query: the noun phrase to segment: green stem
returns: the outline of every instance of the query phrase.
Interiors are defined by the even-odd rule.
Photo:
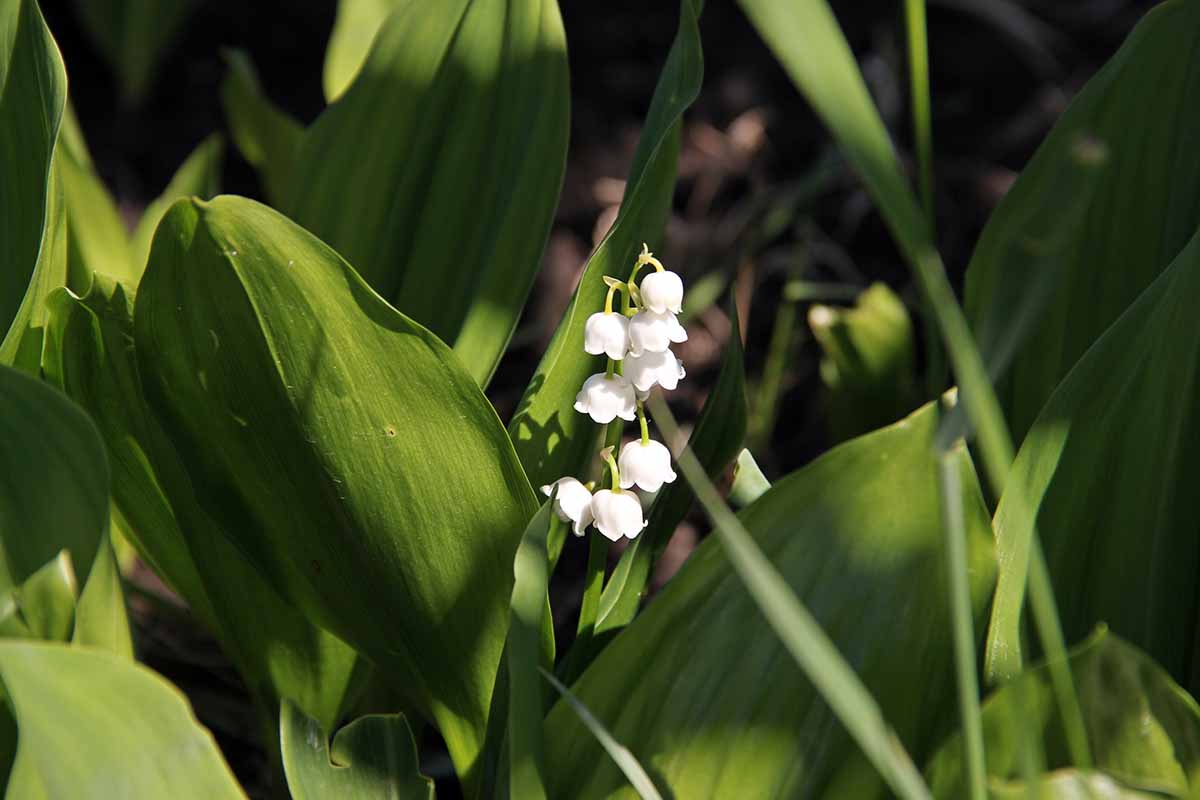
[[[641,442],[643,446],[647,445],[650,440],[647,419],[644,409],[644,405],[641,401],[637,401],[637,413],[640,427],[641,437]]]
[[[614,375],[614,368],[615,364],[612,359],[608,359],[606,367],[606,379],[612,379]]]

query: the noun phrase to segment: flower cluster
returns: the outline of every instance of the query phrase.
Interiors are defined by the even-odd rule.
[[[672,391],[686,374],[681,361],[671,352],[670,345],[687,341],[687,333],[676,317],[681,310],[684,287],[679,275],[665,269],[644,244],[628,280],[623,282],[608,276],[604,279],[609,288],[603,311],[592,314],[585,324],[584,349],[588,354],[608,356],[607,369],[586,379],[573,407],[603,425],[617,420],[640,420],[641,438],[624,444],[616,461],[611,446],[600,452],[609,469],[612,488],[595,491],[575,478],[565,477],[541,489],[549,497],[557,486],[554,509],[561,519],[572,522],[575,534],[581,536],[590,524],[609,540],[636,537],[646,525],[640,498],[636,492],[625,491],[636,487],[652,494],[676,478],[668,448],[650,438],[643,403],[655,385]],[[620,311],[613,311],[614,296],[619,293],[623,303]],[[649,265],[655,270],[637,282],[638,273]]]

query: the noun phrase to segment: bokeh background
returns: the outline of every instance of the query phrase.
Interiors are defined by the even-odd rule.
[[[847,304],[868,285],[881,280],[905,302],[914,318],[918,374],[924,370],[921,325],[911,280],[866,193],[842,163],[816,118],[731,0],[708,0],[701,21],[705,63],[704,89],[686,119],[673,218],[654,250],[689,283],[688,340],[681,353],[690,375],[671,399],[684,422],[699,412],[730,326],[724,298],[736,295],[746,344],[751,420],[748,443],[769,478],[799,467],[831,445],[827,399],[819,375],[820,352],[804,321],[811,300]],[[1113,53],[1151,2],[1123,0],[930,0],[928,12],[938,244],[957,285],[986,218],[1073,95]],[[194,0],[139,99],[129,99],[75,1],[57,0],[41,4],[67,64],[71,98],[98,169],[131,226],[201,139],[227,129],[220,101],[226,47],[247,51],[271,100],[306,124],[324,108],[321,79],[324,51],[337,9],[332,1]],[[643,117],[678,21],[674,0],[560,1],[569,45],[572,101],[571,143],[561,200],[532,299],[489,393],[503,419],[510,415],[565,307],[587,255],[615,216]],[[148,570],[137,570],[130,589],[136,632],[144,660],[187,691],[201,720],[213,730],[244,786],[269,796],[267,757],[258,742],[256,719],[237,678],[214,644]],[[869,85],[905,161],[912,163],[904,25],[901,2],[836,2],[832,4],[868,78]],[[568,546],[554,583],[556,620],[574,620],[586,548]],[[698,514],[682,523],[655,578],[660,586],[707,531]],[[228,144],[221,178],[223,191],[263,198],[256,173]],[[421,743],[427,771],[440,772],[436,740]]]

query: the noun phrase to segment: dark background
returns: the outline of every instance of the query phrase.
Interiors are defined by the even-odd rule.
[[[908,274],[864,191],[837,161],[827,135],[733,1],[709,0],[701,21],[705,61],[704,90],[687,116],[675,210],[660,256],[690,282],[714,271],[738,277],[752,400],[784,280],[796,277],[861,287],[882,279],[916,308]],[[939,245],[953,281],[959,282],[982,224],[1067,102],[1115,50],[1150,3],[1115,0],[932,0],[928,11]],[[97,167],[131,224],[205,135],[226,129],[218,93],[225,70],[221,48],[247,50],[271,99],[307,124],[324,108],[321,80],[324,51],[336,10],[333,3],[244,0],[201,0],[161,62],[147,97],[138,107],[121,104],[114,74],[81,25],[74,2],[43,2],[43,11],[66,60],[71,96]],[[568,38],[572,91],[572,126],[568,166],[558,213],[532,303],[489,393],[504,419],[510,414],[568,300],[587,253],[615,210],[639,128],[677,24],[677,2],[560,2]],[[213,729],[238,775],[253,793],[268,793],[266,762],[242,688],[213,644],[144,572],[132,595],[141,656],[188,692],[201,719]],[[902,156],[910,161],[911,145],[902,2],[833,2]],[[818,350],[800,327],[791,343],[777,425],[758,432],[756,455],[771,478],[802,465],[829,445],[817,371]],[[673,401],[685,421],[695,416],[719,359],[729,320],[717,306],[692,319],[683,355],[690,376]],[[584,554],[569,544],[556,580],[556,619],[573,621]],[[255,173],[230,146],[222,173],[224,191],[263,198]],[[656,580],[661,584],[705,532],[698,516],[682,524]],[[811,177],[819,163],[832,164],[822,192],[795,206],[795,186]],[[435,741],[421,744],[428,768],[438,772]]]

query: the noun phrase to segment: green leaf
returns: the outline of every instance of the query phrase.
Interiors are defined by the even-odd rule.
[[[135,271],[131,279],[124,282],[135,289],[146,265],[154,232],[166,211],[176,200],[187,197],[196,196],[206,199],[213,197],[220,191],[220,179],[224,150],[224,139],[218,134],[212,134],[203,140],[180,166],[163,192],[148,205],[132,235],[132,261]]]
[[[903,302],[884,284],[877,283],[860,293],[853,308],[843,309],[817,304],[809,308],[808,323],[823,354],[820,364],[821,378],[827,390],[826,402],[829,421],[835,440],[841,441],[894,422],[920,404],[915,373],[915,357],[912,326]]]
[[[41,301],[50,288],[66,283],[65,229],[61,224],[62,194],[52,169],[52,156],[66,102],[66,74],[61,58],[34,0],[10,0],[0,5],[0,209],[0,240],[4,247],[6,267],[0,273],[0,364],[17,364],[28,371],[36,371],[42,319]]]
[[[355,664],[355,653],[335,636],[316,627],[290,603],[284,600],[198,505],[192,487],[192,481],[158,421],[144,401],[134,358],[131,299],[124,287],[98,276],[88,294],[80,298],[64,290],[52,295],[50,332],[45,369],[47,377],[88,410],[107,443],[113,476],[112,495],[124,531],[148,565],[187,602],[192,610],[217,636],[256,697],[268,707],[284,696],[324,723],[332,726],[342,705]]]
[[[221,85],[221,99],[233,140],[243,158],[258,170],[267,196],[273,205],[281,207],[288,197],[287,186],[293,172],[304,130],[301,124],[274,105],[264,93],[252,64],[246,54],[239,50],[225,50],[224,55],[230,69]]]
[[[139,372],[150,407],[161,417],[189,472],[198,505],[297,608],[368,655],[402,693],[438,723],[463,782],[472,785],[506,633],[512,558],[522,531],[538,506],[495,411],[448,348],[427,330],[387,306],[337,254],[303,229],[265,206],[241,198],[221,197],[209,202],[179,201],[160,224],[135,311],[134,330]]]
[[[526,527],[514,561],[514,576],[506,657],[509,689],[508,717],[509,795],[513,798],[546,798],[543,782],[544,762],[542,736],[543,706],[539,675],[539,647],[549,581],[549,565],[547,548],[553,506],[557,493],[556,489]]]
[[[136,105],[144,99],[156,76],[160,60],[196,4],[196,0],[76,0],[84,26],[116,74],[125,103]]]
[[[587,316],[602,309],[607,288],[603,277],[626,278],[643,243],[654,240],[663,229],[670,210],[674,187],[681,115],[699,93],[703,68],[698,23],[699,3],[694,0],[680,0],[680,24],[648,110],[617,218],[608,234],[588,260],[576,292],[509,425],[509,431],[529,478],[537,487],[581,472],[593,456],[598,435],[596,424],[572,408],[577,391],[589,375],[603,370],[603,361],[583,353],[582,344]]]
[[[244,797],[210,734],[195,719],[184,695],[156,674],[128,660],[91,649],[54,644],[0,640],[0,674],[20,732],[16,756],[7,788],[7,796],[33,800],[70,797],[170,797],[179,800],[213,800]]]
[[[31,574],[22,585],[11,587],[0,602],[0,636],[13,638],[40,639],[61,642],[69,641],[75,622],[77,583],[69,552],[64,549],[52,560]]]
[[[326,101],[332,104],[350,86],[366,59],[375,36],[391,12],[402,5],[401,0],[339,0],[337,14],[326,52],[323,77],[323,84]]]
[[[404,715],[370,715],[359,718],[338,731],[330,748],[328,736],[318,721],[306,716],[291,703],[286,702],[281,706],[280,738],[284,768],[290,793],[294,800],[323,800],[332,796],[368,800],[433,800],[435,793],[433,783],[419,773],[417,749]]]
[[[556,0],[455,0],[439,4],[405,3],[385,21],[354,83],[306,131],[289,185],[288,214],[346,257],[378,293],[450,344],[476,382],[486,386],[515,327],[540,264],[562,181],[568,133],[568,76],[564,35]]]
[[[618,629],[633,620],[649,579],[652,567],[665,549],[677,527],[693,504],[695,497],[687,480],[677,480],[661,489],[649,512],[646,529],[623,553],[604,590],[596,626],[597,634]],[[735,304],[730,301],[731,326],[720,371],[687,444],[704,466],[708,476],[715,478],[722,473],[742,445],[746,434],[747,412],[744,361],[739,322]]]
[[[988,795],[995,800],[1025,800],[1032,796],[1057,800],[1160,800],[1168,796],[1157,792],[1147,792],[1124,785],[1102,772],[1063,769],[1041,776],[1036,792],[1033,796],[1024,783],[1017,781],[1010,782],[992,781]]]
[[[1184,247],[1200,222],[1200,150],[1194,144],[1200,129],[1200,53],[1193,45],[1200,33],[1200,6],[1192,2],[1169,0],[1150,11],[1111,60],[1077,96],[990,219],[966,275],[966,305],[973,324],[986,343],[996,323],[1017,314],[1022,293],[1045,282],[1046,272],[1053,276],[1041,302],[1029,311],[1030,325],[1000,392],[1014,436],[1020,442],[1065,374]],[[1077,167],[1099,162],[1104,165],[1093,178]]]
[[[763,617],[716,536],[704,542],[665,589],[596,659],[572,690],[641,761],[659,784],[677,797],[882,796],[884,786]],[[939,417],[936,407],[928,406],[899,423],[837,447],[807,467],[779,481],[737,517],[861,678],[904,746],[919,757],[928,752],[933,732],[953,707],[953,667],[932,438]],[[550,796],[603,797],[621,793],[622,775],[603,758],[569,710],[560,702],[547,717],[546,745]],[[968,457],[959,449],[973,604],[977,624],[988,604],[994,571],[989,521]]]
[[[751,452],[747,449],[743,449],[738,455],[735,464],[732,484],[729,493],[728,500],[732,507],[741,508],[752,503],[770,489],[771,485],[759,467]]]
[[[129,656],[132,650],[122,592],[109,541],[109,470],[103,442],[89,418],[63,395],[44,384],[13,369],[0,366],[0,473],[4,478],[0,483],[0,591],[23,585],[23,615],[36,635],[59,626],[34,622],[34,617],[66,616],[56,598],[50,610],[29,606],[32,595],[28,579],[66,550],[78,573],[78,585],[83,587],[74,636]]]
[[[1088,351],[1053,394],[1025,438],[995,516],[998,549],[1003,555],[988,637],[986,671],[993,676],[1014,675],[1020,663],[1023,592],[1028,550],[1036,527],[1044,546],[1067,640],[1079,639],[1100,621],[1107,622],[1116,633],[1145,650],[1179,680],[1186,680],[1192,652],[1191,635],[1196,619],[1190,598],[1197,587],[1200,545],[1196,537],[1197,514],[1187,499],[1196,472],[1190,455],[1200,451],[1196,378],[1200,355],[1200,330],[1194,323],[1194,302],[1200,294],[1200,238],[1198,234],[1144,293]]]
[[[1069,664],[1078,692],[1096,769],[1129,786],[1179,797],[1193,796],[1200,783],[1200,707],[1156,663],[1140,651],[1102,628],[1071,652]],[[994,692],[982,706],[988,771],[992,779],[1018,780],[1020,753],[1028,737],[1041,738],[1047,767],[1052,770],[1071,765],[1047,667],[1043,665],[1026,671],[1012,683]],[[929,763],[927,774],[938,799],[962,797],[962,741],[957,734],[946,741]]]
[[[62,138],[56,153],[56,164],[63,183],[67,233],[69,284],[73,289],[84,293],[90,284],[92,272],[97,272],[116,280],[137,282],[127,234],[116,205],[107,189],[91,167],[90,157],[84,160],[75,155],[77,147],[83,146],[81,137],[75,146],[68,146]]]

